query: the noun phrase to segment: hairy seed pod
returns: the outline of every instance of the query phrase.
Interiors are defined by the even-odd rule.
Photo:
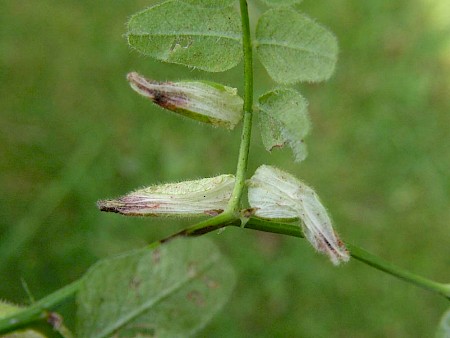
[[[188,181],[151,186],[146,188],[137,190],[117,199],[97,201],[97,205],[101,211],[113,212],[129,216],[167,216],[184,217],[206,215],[216,215],[221,213],[226,207],[231,196],[235,181],[234,175],[222,175],[214,177]]]
[[[147,79],[135,72],[131,72],[127,76],[128,81],[133,89],[140,94],[148,98],[161,107],[202,122],[231,129],[233,129],[242,118],[243,106],[243,100],[237,93],[237,89],[210,82],[198,81],[166,82],[159,82]]]
[[[344,244],[332,227],[332,223],[324,206],[323,206],[314,190],[309,187],[291,175],[276,168],[271,166],[263,165],[257,169],[254,175],[248,182],[248,198],[251,207],[256,209],[255,215],[262,218],[278,220],[301,220],[303,232],[306,238],[316,250],[327,255],[335,265],[349,260],[349,254]]]

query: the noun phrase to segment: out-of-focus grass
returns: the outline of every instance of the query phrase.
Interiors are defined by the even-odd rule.
[[[123,36],[127,17],[148,5],[146,1],[18,1],[3,1],[0,13],[0,234],[0,245],[14,245],[13,256],[1,264],[0,298],[26,303],[27,297],[19,280],[24,279],[37,299],[79,277],[97,259],[140,246],[173,232],[189,222],[148,219],[130,219],[98,212],[94,204],[97,199],[117,196],[142,185],[234,172],[240,130],[229,132],[211,128],[161,112],[130,90],[125,80],[126,72],[135,70],[157,79],[206,78],[208,74],[156,62],[129,51]],[[450,26],[439,19],[446,0],[346,1],[306,1],[299,7],[335,32],[340,42],[341,54],[336,74],[329,82],[318,85],[301,84],[300,89],[309,100],[314,129],[308,140],[310,155],[304,163],[293,164],[288,150],[268,155],[261,146],[257,128],[254,133],[250,172],[263,163],[274,164],[292,172],[314,186],[331,213],[342,237],[409,269],[437,280],[449,281],[450,163]],[[448,303],[439,297],[406,284],[356,262],[335,269],[324,257],[317,256],[303,240],[230,228],[220,234],[210,234],[234,263],[240,278],[234,297],[202,335],[226,337],[258,336],[311,337],[429,337]],[[38,211],[46,207],[40,199],[55,183],[62,182],[62,198],[50,214],[27,220],[37,229],[22,246],[3,242],[38,204]],[[61,177],[76,152],[86,143],[86,139],[105,141],[82,172],[83,161],[73,163],[72,177]],[[241,88],[242,70],[242,64],[237,69],[208,78]],[[273,85],[257,62],[256,91],[262,93]]]

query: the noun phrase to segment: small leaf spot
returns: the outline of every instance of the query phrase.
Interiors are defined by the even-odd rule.
[[[197,275],[198,271],[197,266],[197,264],[192,262],[188,264],[187,273],[190,278],[191,278]]]
[[[199,291],[193,290],[194,291],[190,291],[187,295],[187,299],[192,302],[199,307],[204,307],[205,305],[205,300],[203,296]]]
[[[206,278],[205,276],[204,281],[206,285],[209,289],[216,289],[221,285],[215,280],[211,279],[207,277]]]

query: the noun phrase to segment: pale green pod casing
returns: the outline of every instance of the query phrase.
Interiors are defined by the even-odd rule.
[[[235,181],[234,175],[222,175],[214,177],[196,180],[165,184],[152,186],[134,191],[126,195],[116,199],[99,201],[97,204],[100,210],[103,211],[119,213],[128,216],[168,216],[183,217],[220,214],[226,207],[231,196]]]
[[[349,253],[344,244],[334,230],[330,219],[326,210],[314,190],[303,183],[290,174],[271,166],[263,165],[257,169],[254,175],[248,182],[248,199],[251,207],[256,209],[255,215],[262,218],[277,220],[298,219],[302,220],[302,226],[304,234],[307,239],[317,251],[326,254],[335,265],[349,260]]]
[[[164,108],[201,122],[232,129],[238,124],[242,117],[243,113],[243,100],[237,93],[237,89],[221,85],[217,83],[201,81],[160,82],[147,79],[134,71],[126,75],[131,87],[138,93],[150,99],[156,104]]]

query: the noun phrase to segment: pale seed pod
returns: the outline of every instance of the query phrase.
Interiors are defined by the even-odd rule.
[[[303,232],[306,238],[316,250],[327,255],[335,266],[350,259],[349,253],[344,244],[332,227],[332,223],[325,208],[320,201],[316,193],[309,187],[291,175],[276,168],[271,166],[263,165],[257,169],[254,175],[248,182],[248,198],[250,206],[256,209],[255,215],[262,218],[277,220],[301,220]]]
[[[150,99],[156,104],[164,108],[201,122],[207,123],[217,126],[233,129],[241,119],[243,114],[243,100],[237,93],[237,89],[210,82],[200,81],[160,82],[147,79],[135,72],[131,72],[127,76],[128,81],[133,89],[140,94]]]
[[[232,193],[235,181],[234,175],[222,175],[210,178],[151,186],[146,188],[137,190],[117,199],[100,201],[96,202],[101,211],[113,212],[129,216],[163,216],[186,217],[206,215],[212,216],[222,213],[227,205]]]

